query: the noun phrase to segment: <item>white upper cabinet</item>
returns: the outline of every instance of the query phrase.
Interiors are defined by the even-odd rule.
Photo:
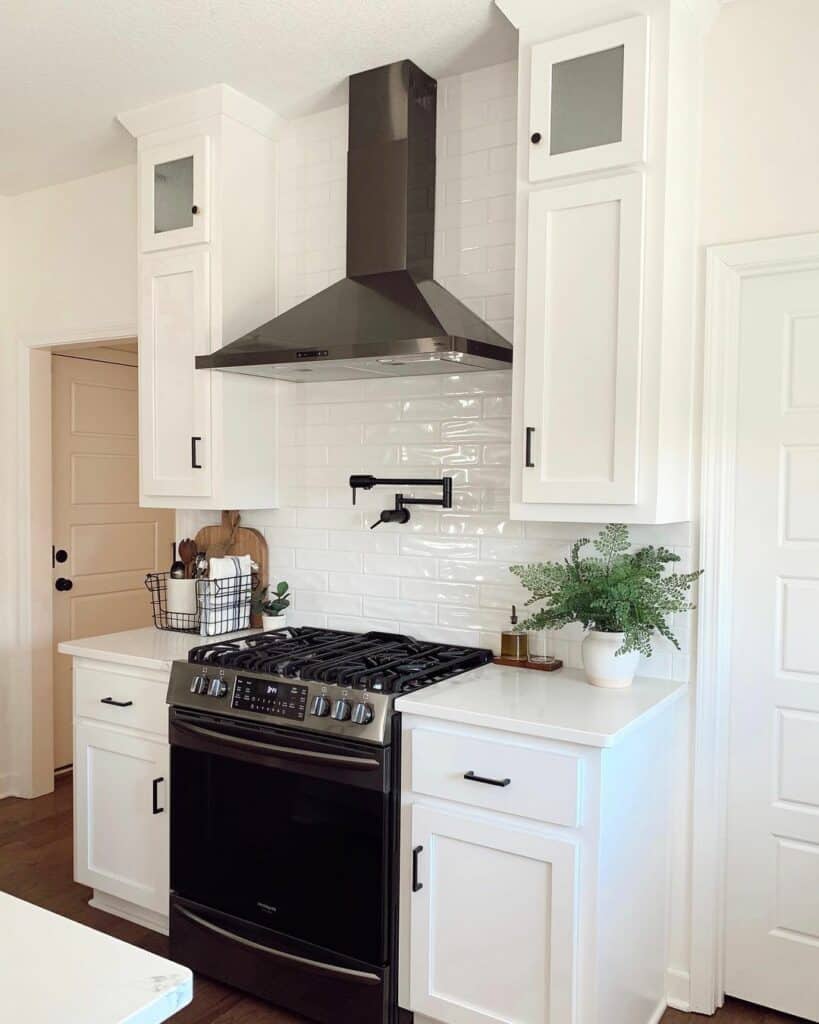
[[[209,165],[210,141],[207,135],[198,135],[190,138],[147,147],[140,154],[139,188],[141,248],[144,252],[208,242],[210,223]]]
[[[598,28],[534,45],[531,52],[531,102],[529,108],[529,177],[532,182],[640,162],[645,158],[648,32],[648,19],[643,15]]]
[[[521,495],[526,502],[633,504],[637,499],[637,444],[640,382],[641,308],[643,269],[643,176],[638,172],[532,193],[529,211],[526,336],[541,343],[526,345],[524,398],[525,462]]]
[[[590,0],[497,0],[519,29],[518,153],[512,434],[511,516],[516,519],[573,522],[662,523],[689,520],[693,372],[696,343],[695,317],[696,195],[702,29],[685,5],[669,0],[640,0],[629,6]]]
[[[278,386],[274,380],[196,368],[195,359],[228,344],[275,316],[275,114],[226,86],[215,86],[120,116],[120,120],[138,139],[139,233],[140,502],[141,506],[202,509],[271,508],[278,504],[276,444],[268,430],[275,430]]]
[[[212,435],[211,410],[211,373],[195,371],[195,356],[210,352],[209,255],[205,247],[158,253],[144,259],[141,266],[139,363],[141,444],[141,490],[153,496],[210,496],[212,489],[212,462],[209,449]]]

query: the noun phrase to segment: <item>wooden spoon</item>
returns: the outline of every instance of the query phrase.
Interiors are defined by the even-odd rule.
[[[198,549],[195,542],[189,538],[180,542],[178,549],[179,557],[185,566],[185,578],[190,580],[192,572],[191,567],[195,560],[198,553]]]

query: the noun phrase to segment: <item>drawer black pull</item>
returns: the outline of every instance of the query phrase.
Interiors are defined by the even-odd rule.
[[[158,802],[158,788],[159,784],[164,782],[164,777],[158,777],[153,780],[152,785],[152,813],[156,815],[164,812],[164,807],[159,807]]]
[[[527,427],[525,437],[525,468],[534,468],[534,463],[532,459],[532,440],[535,428],[531,427]]]
[[[130,700],[126,701],[118,701],[111,697],[101,698],[100,703],[117,707],[128,707],[133,705],[133,701]]]
[[[191,468],[196,469],[200,469],[204,467],[198,462],[197,444],[202,440],[201,436],[191,436]]]
[[[467,781],[477,782],[498,787],[505,787],[511,784],[511,779],[507,778],[503,779],[493,779],[476,775],[473,771],[469,771],[464,774],[463,778]]]
[[[423,888],[423,884],[418,882],[418,867],[419,855],[423,850],[423,846],[420,845],[413,848],[412,855],[412,892],[418,892]]]

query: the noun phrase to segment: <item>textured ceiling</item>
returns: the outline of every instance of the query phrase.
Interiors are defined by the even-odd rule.
[[[343,97],[344,82],[349,73],[408,57],[436,77],[507,60],[515,54],[515,33],[490,0],[0,0],[0,194],[12,194],[119,166],[133,160],[134,142],[114,120],[116,114],[177,94],[223,81],[288,117],[339,103]]]

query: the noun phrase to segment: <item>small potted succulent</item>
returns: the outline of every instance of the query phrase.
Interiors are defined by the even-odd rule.
[[[579,539],[573,544],[569,558],[564,561],[512,566],[511,570],[533,595],[527,604],[543,603],[542,607],[519,626],[521,630],[559,629],[572,622],[580,622],[588,631],[582,643],[583,662],[588,681],[599,687],[623,687],[631,685],[641,655],[652,656],[651,640],[656,631],[679,648],[678,642],[666,620],[667,615],[693,609],[687,594],[701,572],[683,573],[666,572],[666,566],[680,560],[678,555],[663,547],[647,546],[631,552],[627,525],[609,524],[593,542],[598,556],[581,557],[581,550],[591,542],[586,538]]]
[[[289,583],[282,581],[273,586],[266,586],[262,588],[254,595],[252,607],[253,613],[262,615],[262,625],[264,630],[274,630],[284,628],[286,624],[285,610],[290,606]]]

